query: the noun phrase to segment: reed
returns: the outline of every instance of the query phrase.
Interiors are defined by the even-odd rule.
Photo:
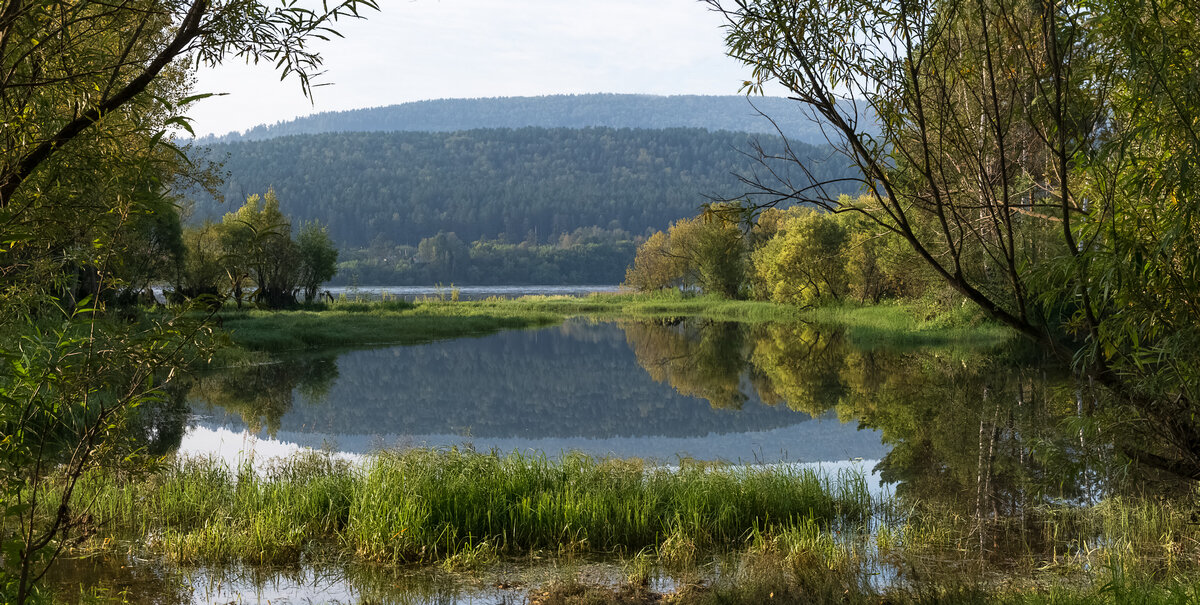
[[[316,453],[295,458],[257,474],[248,468],[230,469],[212,460],[187,460],[134,480],[102,474],[89,476],[84,487],[98,523],[110,537],[132,538],[179,564],[224,563],[283,564],[324,553],[374,562],[399,563],[445,562],[450,567],[472,567],[495,556],[541,550],[611,551],[634,552],[648,547],[660,550],[684,543],[697,553],[740,547],[758,531],[804,524],[826,527],[863,522],[870,514],[870,500],[858,477],[845,477],[844,485],[811,470],[782,467],[716,467],[647,468],[635,463],[570,455],[555,461],[539,455],[416,450],[379,454],[355,468]]]

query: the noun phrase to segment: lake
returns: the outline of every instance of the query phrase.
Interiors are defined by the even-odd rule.
[[[150,454],[220,457],[233,465],[249,462],[257,466],[308,447],[354,461],[379,449],[425,447],[531,452],[556,458],[566,452],[637,458],[670,467],[692,459],[733,463],[817,465],[834,475],[847,468],[868,476],[872,493],[979,516],[1011,517],[1051,502],[1094,503],[1104,496],[1114,470],[1107,460],[1112,451],[1103,443],[1090,443],[1068,420],[1083,415],[1085,403],[1067,373],[1013,342],[985,350],[944,342],[931,347],[852,341],[842,329],[801,323],[748,324],[690,318],[599,320],[576,317],[556,326],[416,345],[291,353],[260,364],[213,371],[175,384],[167,401],[141,410],[132,425]],[[302,602],[306,598],[426,603],[521,602],[522,591],[422,576],[423,572],[304,567],[287,570],[161,567],[133,558],[113,557],[63,565],[66,582],[125,585],[162,596],[159,603]],[[509,583],[492,575],[541,573],[526,565],[489,571],[488,582]],[[592,573],[620,578],[620,568],[598,560]]]
[[[976,496],[980,472],[993,473],[987,489],[1006,489],[1036,480],[1060,500],[1093,500],[1101,482],[1060,427],[1083,404],[1067,373],[1013,342],[990,351],[948,343],[924,347],[852,342],[841,329],[805,324],[747,324],[687,318],[605,321],[577,317],[556,326],[416,345],[291,353],[261,364],[214,371],[176,385],[170,401],[141,415],[149,453],[217,456],[234,465],[250,460],[257,464],[310,447],[353,459],[380,449],[423,447],[532,452],[556,457],[566,452],[637,458],[668,466],[690,459],[736,463],[819,464],[834,471],[854,464],[872,476],[873,491],[887,489],[941,501]],[[1052,466],[1033,464],[1050,443],[1071,450]]]
[[[552,456],[573,450],[596,456],[636,457],[669,464],[684,458],[736,462],[835,462],[879,459],[885,451],[879,432],[843,422],[830,413],[801,412],[756,384],[738,350],[718,351],[734,342],[704,343],[706,333],[745,339],[738,324],[658,324],[651,322],[599,322],[575,318],[555,327],[409,346],[286,356],[272,364],[227,370],[197,379],[187,398],[193,415],[179,445],[182,453],[219,456],[232,461],[247,455],[276,456],[307,447],[361,455],[381,448],[471,446],[481,450],[536,451]]]

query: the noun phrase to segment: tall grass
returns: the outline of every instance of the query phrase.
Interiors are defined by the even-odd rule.
[[[1012,339],[1015,333],[1006,327],[986,319],[973,307],[959,307],[951,310],[935,309],[916,303],[887,302],[874,305],[829,305],[805,310],[802,316],[805,321],[845,328],[851,342],[861,347],[876,345],[920,347],[949,345],[972,347],[991,346]]]
[[[1200,596],[1200,553],[1193,506],[1188,500],[1114,498],[1093,506],[1050,505],[1029,511],[1016,531],[1025,542],[1005,538],[1002,519],[979,520],[935,510],[912,510],[903,516],[867,495],[864,476],[849,474],[834,478],[796,467],[729,467],[686,464],[676,469],[643,466],[640,462],[570,455],[558,460],[528,454],[489,454],[456,450],[384,452],[355,467],[319,454],[298,455],[259,472],[206,460],[183,460],[134,478],[110,472],[91,475],[81,488],[100,533],[89,542],[99,548],[126,548],[117,538],[131,539],[146,551],[178,564],[289,564],[327,561],[396,564],[437,563],[453,571],[487,566],[503,555],[594,552],[633,556],[632,580],[642,589],[583,587],[569,583],[539,592],[549,602],[657,602],[662,596],[645,589],[656,568],[692,576],[716,555],[719,563],[702,587],[685,587],[670,600],[682,603],[974,603],[1049,604],[1192,603]],[[994,550],[1007,543],[1016,545],[1010,552]]]
[[[700,552],[738,547],[762,530],[809,523],[824,527],[863,522],[870,513],[870,500],[861,481],[836,482],[809,469],[684,466],[678,469],[646,468],[635,462],[602,460],[576,455],[553,460],[537,455],[415,450],[377,455],[361,467],[352,468],[319,455],[296,458],[259,475],[246,469],[229,469],[214,461],[184,461],[135,481],[101,474],[90,476],[85,486],[97,521],[111,537],[145,538],[147,547],[178,563],[221,563],[237,561],[258,564],[295,563],[307,554],[334,553],[372,562],[423,563],[498,553],[523,553],[532,550],[634,551],[645,548],[682,548]]]

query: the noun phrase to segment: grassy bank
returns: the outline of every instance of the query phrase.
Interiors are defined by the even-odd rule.
[[[805,310],[802,315],[804,321],[844,328],[851,342],[861,347],[877,345],[913,347],[951,345],[973,347],[992,346],[1014,337],[1015,333],[1007,327],[983,318],[981,313],[971,307],[960,307],[952,310],[938,309],[912,302],[885,302],[874,305],[829,305]]]
[[[148,549],[180,564],[293,564],[320,554],[389,564],[438,562],[467,566],[505,554],[521,554],[532,550],[631,551],[650,548],[669,560],[694,561],[700,553],[740,546],[758,531],[774,527],[860,525],[868,517],[870,504],[861,476],[834,483],[812,471],[783,468],[718,468],[689,466],[673,471],[645,468],[638,462],[594,460],[580,455],[555,461],[539,456],[414,450],[376,455],[360,468],[339,464],[317,454],[293,459],[260,476],[248,469],[232,470],[211,461],[184,461],[137,479],[122,479],[105,472],[88,477],[82,498],[91,502],[96,524],[110,537],[144,539]]]
[[[762,301],[739,301],[710,296],[683,296],[678,293],[656,294],[598,294],[585,297],[553,296],[531,296],[514,299],[495,298],[477,301],[424,300],[413,303],[401,301],[337,302],[288,311],[224,311],[216,317],[220,326],[229,331],[234,344],[251,350],[278,351],[317,348],[421,343],[439,339],[486,335],[502,330],[548,326],[577,315],[604,319],[653,319],[687,317],[751,323],[805,321],[846,329],[851,340],[861,346],[939,346],[949,344],[965,346],[991,346],[1011,337],[1012,332],[997,324],[980,320],[968,312],[934,312],[915,304],[887,303],[869,306],[842,305],[806,309]]]
[[[801,313],[797,307],[762,301],[732,300],[710,295],[697,296],[669,292],[654,294],[595,294],[584,297],[556,296],[530,296],[513,299],[494,298],[485,300],[454,303],[430,300],[427,305],[468,305],[476,309],[515,313],[546,313],[565,317],[585,315],[598,317],[631,318],[695,317],[716,320],[749,322],[748,323],[792,321],[800,319]]]

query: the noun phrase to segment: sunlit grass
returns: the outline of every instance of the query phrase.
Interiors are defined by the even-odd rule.
[[[917,303],[885,302],[873,305],[840,304],[817,307],[805,310],[802,317],[806,321],[845,329],[851,342],[860,347],[868,347],[876,345],[921,347],[930,346],[949,346],[984,347],[998,344],[1014,338],[1015,334],[1012,330],[993,321],[985,319],[980,312],[969,306],[958,307],[952,310],[934,309]]]
[[[716,297],[684,296],[676,293],[663,295],[601,294],[584,297],[556,296],[528,296],[515,299],[495,298],[479,301],[421,300],[414,303],[393,300],[345,301],[313,305],[297,310],[223,310],[216,318],[217,325],[228,331],[234,344],[247,349],[272,352],[303,349],[398,344],[417,344],[441,339],[487,335],[501,330],[530,328],[554,325],[569,317],[590,316],[601,318],[671,317],[692,316],[735,321],[790,321],[799,317],[795,307],[755,301],[733,301]]]
[[[811,470],[786,467],[706,467],[686,465],[677,469],[647,468],[636,462],[601,460],[579,455],[553,460],[536,455],[414,450],[401,453],[381,453],[355,468],[316,454],[295,458],[262,474],[205,460],[182,461],[139,479],[120,480],[103,472],[87,478],[85,490],[99,524],[110,536],[142,537],[148,548],[179,564],[229,563],[282,564],[299,562],[304,554],[329,550],[362,560],[392,564],[442,562],[451,567],[472,567],[501,553],[523,553],[531,550],[636,551],[647,547],[692,554],[738,547],[759,531],[801,523],[824,527],[865,521],[871,504],[860,476],[837,481]]]
[[[1193,603],[1200,594],[1200,552],[1190,500],[1112,498],[1093,505],[1050,504],[1029,509],[1018,526],[1003,518],[976,519],[933,508],[895,510],[893,501],[870,498],[861,473],[833,477],[791,466],[744,467],[685,464],[678,468],[649,467],[636,460],[596,459],[578,455],[552,460],[539,455],[481,453],[456,450],[383,452],[353,466],[321,454],[298,455],[259,472],[207,460],[183,460],[135,477],[106,472],[89,476],[81,488],[98,532],[81,549],[135,548],[139,556],[158,556],[178,565],[290,565],[328,561],[395,565],[432,564],[454,573],[475,573],[511,556],[618,555],[631,586],[597,586],[566,582],[535,589],[537,602],[628,602],[634,596],[654,602],[664,597],[646,588],[654,577],[709,578],[697,586],[686,582],[666,600],[679,603],[882,603],[1051,604]]]

